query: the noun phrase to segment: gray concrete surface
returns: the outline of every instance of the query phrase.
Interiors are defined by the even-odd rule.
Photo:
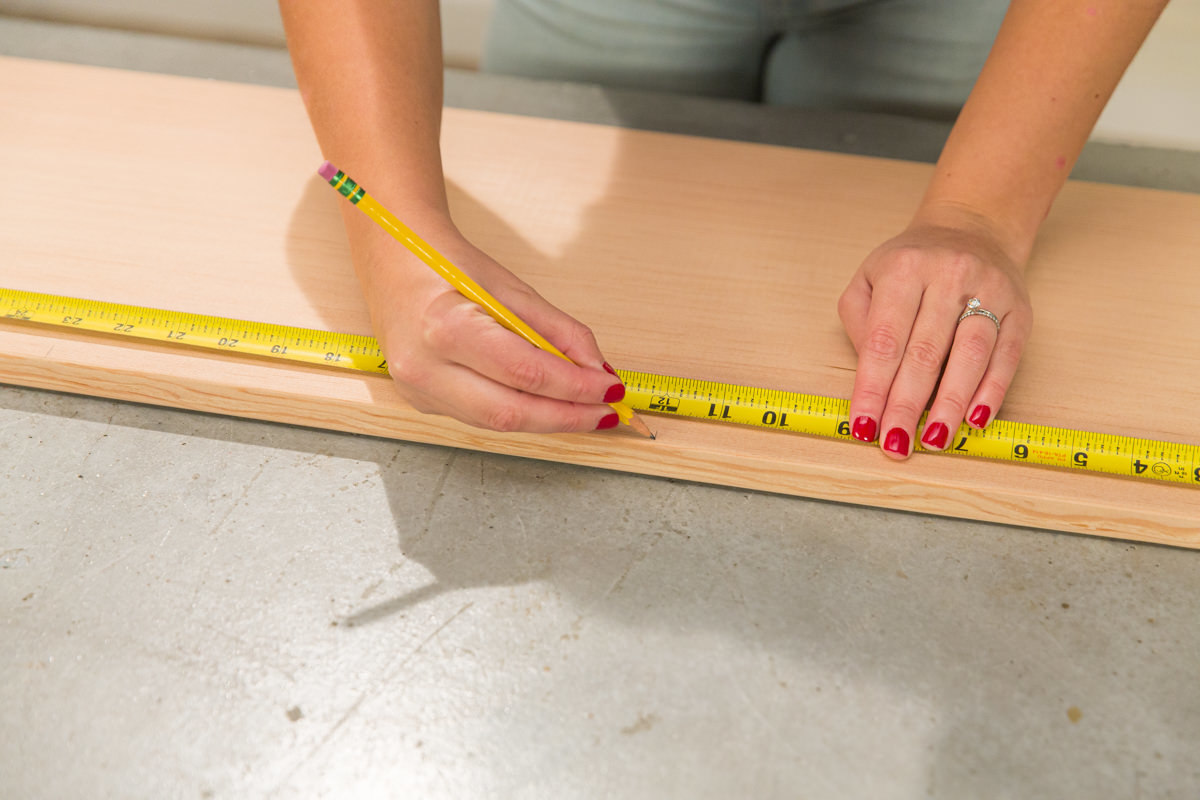
[[[1200,553],[832,504],[0,386],[0,796],[8,798],[442,797],[1191,798],[1200,795]],[[936,151],[939,131],[899,120],[792,113],[455,73],[447,89],[450,102],[920,158]],[[273,83],[290,81],[282,52],[0,20],[0,52]],[[1090,177],[1200,188],[1200,168],[1181,154],[1129,150],[1089,155]]]

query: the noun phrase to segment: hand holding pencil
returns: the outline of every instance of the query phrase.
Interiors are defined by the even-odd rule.
[[[430,308],[440,307],[456,320],[448,328],[445,319],[420,337],[428,350],[439,351],[442,363],[410,348],[395,354],[389,348],[391,326],[379,323],[373,303],[372,311],[392,376],[411,391],[406,396],[418,410],[447,413],[469,423],[500,430],[522,430],[542,432],[614,428],[623,421],[640,434],[653,438],[649,428],[621,401],[625,391],[614,370],[602,359],[590,331],[548,304],[527,287],[512,294],[547,326],[552,326],[564,348],[557,346],[381,205],[353,180],[327,161],[318,170],[321,176],[392,238],[420,260],[472,307],[467,308],[441,291]],[[436,366],[444,382],[458,393],[429,404],[421,391],[412,391],[421,380],[428,384],[428,366]],[[611,408],[592,425],[597,399]],[[505,330],[499,331],[480,317],[480,310]],[[517,336],[528,346],[522,347],[504,332]],[[465,391],[474,382],[475,391]]]
[[[349,2],[338,6],[289,0],[279,3],[296,77],[321,150],[359,174],[407,225],[569,358],[570,362],[534,347],[501,325],[353,205],[341,203],[353,262],[394,382],[404,399],[419,411],[447,415],[478,427],[527,432],[575,432],[620,425],[619,412],[607,405],[624,393],[618,377],[604,369],[605,360],[588,328],[556,307],[461,235],[450,216],[440,153],[440,129],[442,69],[437,3]]]

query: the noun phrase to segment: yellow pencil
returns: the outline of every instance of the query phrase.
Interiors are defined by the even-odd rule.
[[[326,160],[318,170],[320,176],[397,240],[451,284],[461,294],[482,307],[493,319],[531,344],[572,363],[571,359],[502,304],[391,213],[348,176]],[[610,403],[622,421],[644,436],[654,438],[653,433],[626,403]]]

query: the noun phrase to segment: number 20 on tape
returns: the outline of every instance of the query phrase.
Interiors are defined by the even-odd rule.
[[[377,341],[370,337],[186,313],[0,288],[0,317],[11,321],[160,341],[165,343],[378,373],[386,373],[386,362]],[[962,425],[945,453],[1200,486],[1200,446],[1104,434],[997,419],[984,431]],[[640,372],[617,371],[627,389],[625,402],[637,411],[754,426],[851,441],[848,400]]]

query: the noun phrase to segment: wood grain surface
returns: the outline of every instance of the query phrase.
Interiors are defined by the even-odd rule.
[[[902,228],[921,194],[930,166],[447,108],[442,141],[455,219],[469,237],[595,331],[609,361],[621,368],[849,397],[856,358],[836,316],[834,301],[870,248]],[[0,205],[0,286],[356,333],[371,332],[342,231],[337,196],[313,174],[321,159],[297,93],[287,90],[6,58],[0,59],[0,150],[6,155],[8,178]],[[660,437],[651,443],[626,432],[562,436],[500,435],[417,413],[400,401],[388,378],[0,323],[0,382],[918,512],[1200,547],[1200,489],[923,453],[897,464],[870,446],[680,419],[648,417]],[[1044,225],[1028,274],[1038,322],[1001,418],[1189,443],[1200,442],[1200,196],[1071,182]],[[387,192],[356,175],[381,200]]]

